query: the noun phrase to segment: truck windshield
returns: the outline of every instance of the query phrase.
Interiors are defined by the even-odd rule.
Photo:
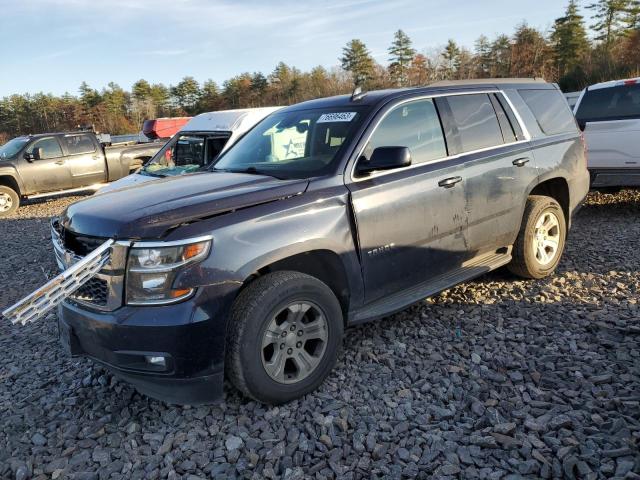
[[[262,174],[282,178],[307,178],[328,173],[342,146],[346,144],[362,120],[364,106],[355,107],[351,106],[347,108],[315,109],[302,110],[272,114],[251,130],[217,160],[212,170]]]
[[[5,144],[0,147],[0,159],[4,159],[11,158],[17,154],[21,150],[25,144],[29,142],[29,137],[18,137],[11,140]]]
[[[141,171],[142,174],[154,176],[177,176],[195,172],[210,164],[220,153],[229,139],[230,134],[226,132],[208,133],[190,133],[184,132],[175,136],[147,163]]]

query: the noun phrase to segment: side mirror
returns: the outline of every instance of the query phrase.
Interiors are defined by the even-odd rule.
[[[34,147],[31,153],[32,159],[36,160],[40,160],[42,158],[43,154],[43,149],[40,147],[36,147],[35,149]]]
[[[356,169],[358,174],[366,174],[378,170],[388,170],[410,166],[412,162],[410,151],[408,147],[392,146],[387,147],[379,147],[374,150],[368,162],[364,157],[360,158]]]
[[[33,154],[32,153],[27,151],[27,152],[24,153],[24,159],[30,162],[34,160]]]

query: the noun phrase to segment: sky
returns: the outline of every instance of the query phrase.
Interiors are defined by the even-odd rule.
[[[301,0],[109,0],[0,0],[0,97],[16,93],[46,92],[58,95],[67,92],[76,95],[80,84],[85,81],[93,88],[101,89],[112,80],[127,90],[138,79],[143,78],[153,83],[175,84],[188,75],[201,82],[211,78],[220,85],[226,79],[243,72],[261,71],[268,75],[280,60],[304,70],[320,65],[330,68],[338,65],[342,49],[350,39],[359,38],[365,43],[379,63],[386,65],[388,61],[387,49],[396,30],[402,29],[409,35],[417,51],[431,51],[442,46],[452,37],[460,45],[472,48],[477,37],[484,34],[491,38],[500,33],[510,34],[521,21],[546,31],[563,12],[567,2],[560,0]]]

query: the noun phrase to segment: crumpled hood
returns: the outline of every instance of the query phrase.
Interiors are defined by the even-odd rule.
[[[98,194],[69,206],[61,218],[62,225],[69,230],[89,236],[117,238],[117,239],[160,238],[167,229],[179,224],[241,208],[277,200],[305,192],[309,180],[281,180],[266,176],[239,173],[215,172],[162,178],[155,181],[134,184],[130,186]]]

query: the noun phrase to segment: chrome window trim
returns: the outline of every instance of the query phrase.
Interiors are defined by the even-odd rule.
[[[527,143],[531,140],[531,136],[519,113],[503,90],[499,89],[493,89],[489,90],[479,90],[460,92],[449,92],[418,96],[405,99],[395,104],[376,121],[375,125],[367,136],[365,141],[355,157],[351,170],[350,176],[351,182],[359,182],[368,180],[397,172],[409,170],[423,166],[459,158],[462,156],[494,150],[503,147]],[[404,104],[421,100],[427,100],[437,98],[463,95],[482,94],[491,94],[489,93],[499,94],[505,99],[509,107],[512,111],[524,135],[525,139],[484,148],[473,150],[428,161],[410,165],[410,166],[384,171],[374,172],[364,177],[356,177],[355,172],[358,160],[362,155],[373,134],[374,134],[383,120],[393,111],[398,107]]]

